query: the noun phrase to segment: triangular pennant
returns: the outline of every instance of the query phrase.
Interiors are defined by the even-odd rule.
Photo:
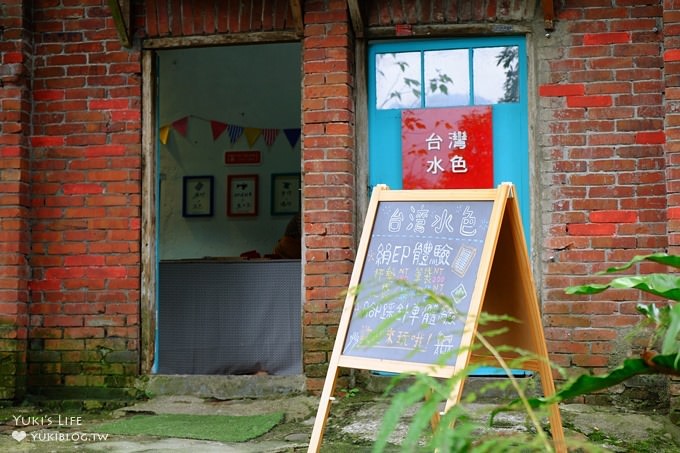
[[[265,128],[267,129],[262,129],[262,133],[264,138],[264,140],[267,146],[271,146],[274,142],[279,133],[279,129]]]
[[[228,125],[228,133],[230,137],[230,140],[232,144],[236,142],[240,138],[243,133],[243,127],[235,125]]]
[[[263,129],[257,128],[248,127],[244,129],[244,130],[249,146],[252,147],[261,134]]]
[[[172,127],[179,132],[182,136],[186,137],[188,126],[188,122],[189,118],[188,116],[177,120],[172,123]]]
[[[165,125],[160,128],[159,135],[160,142],[164,145],[166,145],[168,140],[169,135],[170,127],[169,125]]]
[[[210,123],[212,132],[213,140],[217,140],[222,133],[227,129],[228,125],[228,124],[217,121],[211,120]]]
[[[284,133],[286,136],[291,146],[291,147],[295,147],[300,137],[301,133],[301,129],[299,128],[294,128],[292,129],[284,129]]]

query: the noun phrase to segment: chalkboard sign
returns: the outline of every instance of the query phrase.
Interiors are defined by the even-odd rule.
[[[308,452],[318,453],[329,411],[339,367],[396,372],[422,372],[434,377],[450,378],[471,363],[495,365],[496,359],[509,360],[513,354],[496,356],[485,351],[473,350],[481,312],[512,317],[519,323],[508,323],[506,332],[489,340],[493,347],[504,345],[531,352],[537,359],[523,362],[523,369],[538,371],[544,395],[551,396],[555,393],[535,286],[533,282],[518,204],[512,184],[504,183],[496,189],[436,190],[390,190],[385,186],[377,186],[372,194],[326,378]],[[559,408],[553,403],[549,416],[556,452],[566,452]],[[445,410],[460,400],[464,380],[456,380]],[[438,303],[431,296],[445,296],[448,304],[445,309]]]
[[[494,200],[480,201],[387,201],[379,203],[372,230],[345,344],[342,355],[430,364],[442,362],[454,366],[477,278]],[[424,302],[426,295],[423,289],[447,297],[452,308]],[[386,326],[384,335],[376,335],[375,341],[367,341],[371,332],[379,332],[381,323]],[[395,281],[404,281],[410,284],[400,287]]]

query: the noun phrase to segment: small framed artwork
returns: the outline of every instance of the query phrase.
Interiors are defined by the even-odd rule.
[[[227,216],[257,216],[258,212],[258,175],[228,175]]]
[[[286,215],[295,214],[300,211],[300,184],[301,182],[299,173],[292,173],[288,174],[272,174],[271,179],[271,215]]]
[[[213,176],[185,176],[183,179],[183,210],[182,208],[183,217],[209,217],[213,215],[213,206],[214,180]]]

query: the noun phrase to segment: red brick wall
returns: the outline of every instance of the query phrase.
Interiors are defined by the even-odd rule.
[[[33,393],[49,394],[63,387],[99,387],[112,389],[130,386],[138,370],[139,355],[141,140],[141,73],[139,52],[122,49],[108,10],[101,1],[61,2],[34,1],[33,19],[34,43],[32,134],[30,141],[32,156],[32,190],[31,261],[32,271],[30,317],[29,385]]]
[[[595,272],[631,259],[634,255],[662,251],[666,246],[666,170],[664,120],[664,64],[662,60],[663,34],[661,30],[662,7],[656,2],[568,2],[558,13],[557,28],[551,38],[538,38],[539,109],[537,127],[540,148],[539,159],[542,213],[540,266],[543,271],[541,286],[547,341],[553,359],[558,365],[597,372],[620,363],[631,348],[624,336],[639,319],[634,306],[642,299],[638,292],[609,291],[591,299],[565,295],[563,289],[567,286],[592,281]]]
[[[141,85],[140,52],[121,48],[105,2],[98,0],[68,1],[10,0],[0,5],[3,21],[0,128],[2,187],[0,198],[0,316],[11,328],[0,330],[0,354],[12,357],[15,369],[0,369],[0,379],[16,378],[5,398],[12,398],[21,386],[26,345],[27,303],[30,299],[29,383],[36,392],[67,387],[127,387],[138,370],[139,348],[140,255]],[[634,310],[639,295],[631,292],[610,292],[591,300],[564,296],[563,287],[589,280],[594,272],[638,254],[678,246],[678,192],[675,150],[677,68],[677,12],[673,2],[645,2],[569,1],[558,12],[557,27],[550,38],[544,37],[542,16],[534,18],[536,32],[531,36],[537,73],[536,149],[531,156],[536,167],[537,269],[551,356],[559,365],[595,371],[617,364],[625,347],[624,333],[639,319]],[[305,248],[304,364],[310,392],[321,391],[343,303],[340,296],[350,280],[356,244],[355,217],[355,135],[353,43],[345,0],[309,0],[304,2],[302,132]],[[256,3],[174,0],[137,2],[136,36],[158,37],[292,28],[287,1]],[[459,8],[439,14],[432,3],[418,1],[419,8],[388,9],[383,2],[370,2],[367,22],[373,26],[481,21],[523,20],[531,16],[533,2],[458,2]]]
[[[665,102],[664,106],[665,120],[664,125],[666,140],[665,146],[666,160],[666,183],[668,195],[668,238],[670,250],[676,253],[680,253],[680,11],[675,2],[665,1],[664,6],[663,26],[664,32],[664,49],[663,53],[664,67]]]
[[[213,0],[145,0],[144,14],[146,27],[145,34],[149,37],[158,37],[171,36],[175,37],[208,35],[218,33],[229,33],[252,32],[293,29],[294,25],[292,19],[291,10],[288,0],[263,1],[259,0],[227,1]]]
[[[348,286],[355,254],[355,168],[356,162],[354,136],[354,110],[353,43],[351,38],[346,2],[342,0],[305,2],[305,29],[303,47],[302,151],[304,180],[303,198],[305,255],[304,273],[304,318],[303,325],[304,347],[304,372],[307,378],[307,390],[320,393],[326,376],[326,369],[336,334],[343,303],[341,294]]]
[[[28,311],[28,282],[31,274],[27,259],[30,252],[29,227],[29,203],[30,193],[28,140],[30,107],[31,35],[25,31],[30,15],[30,0],[9,0],[0,4],[0,311],[0,400],[22,400],[26,383],[26,362]]]
[[[396,2],[389,0],[373,0],[365,3],[366,17],[366,23],[372,27],[392,27],[403,24],[414,25],[429,25],[473,23],[477,24],[486,22],[497,23],[532,20],[536,9],[536,2],[524,0],[482,0],[464,1],[442,0],[438,1],[424,0],[415,0],[404,2]]]
[[[665,179],[677,178],[671,167],[679,162],[665,153],[673,150],[675,119],[676,105],[665,102],[664,95],[678,97],[672,89],[679,84],[672,61],[680,59],[673,50],[662,53],[664,46],[677,48],[677,14],[675,2],[621,2],[597,0],[555,2],[557,16],[556,29],[546,37],[540,10],[531,9],[535,2],[444,2],[440,5],[416,0],[403,7],[379,0],[368,5],[368,24],[378,27],[393,27],[398,24],[425,24],[506,21],[510,18],[533,20],[534,33],[528,37],[535,51],[529,58],[535,66],[538,86],[530,87],[539,97],[534,125],[536,145],[532,155],[534,206],[537,281],[543,305],[545,331],[552,360],[576,373],[600,371],[619,364],[632,347],[626,335],[640,319],[634,306],[645,297],[636,292],[613,291],[591,298],[566,296],[564,287],[593,280],[593,274],[607,267],[625,262],[635,255],[661,251],[677,242],[672,207],[680,203],[676,182]],[[671,220],[667,237],[666,205],[671,206]]]
[[[664,1],[663,29],[664,33],[664,48],[663,52],[665,96],[664,110],[665,116],[664,128],[666,137],[665,147],[666,165],[666,177],[668,225],[667,224],[669,252],[680,255],[680,5],[672,1]],[[671,395],[671,415],[676,424],[680,418],[680,380],[676,378],[671,381],[670,391]]]

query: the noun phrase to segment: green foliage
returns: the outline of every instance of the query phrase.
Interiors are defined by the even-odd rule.
[[[437,70],[437,76],[429,80],[429,84],[431,93],[435,93],[439,90],[443,95],[448,95],[448,85],[453,85],[454,81],[448,75],[440,73],[440,70]]]
[[[517,392],[517,398],[508,405],[493,410],[489,417],[489,425],[493,424],[500,412],[523,409],[532,423],[532,433],[503,436],[493,435],[480,435],[480,426],[459,403],[443,414],[433,430],[430,421],[437,416],[442,404],[451,396],[453,387],[473,371],[474,367],[468,367],[453,377],[444,381],[421,374],[410,375],[416,381],[404,392],[391,396],[391,405],[385,417],[373,453],[385,451],[389,436],[409,408],[417,408],[406,437],[401,447],[402,452],[435,451],[450,453],[467,452],[553,451],[547,435],[539,422],[540,411],[549,405],[603,390],[621,383],[635,376],[657,374],[680,375],[680,304],[663,303],[659,304],[638,304],[637,311],[644,316],[640,326],[649,332],[648,346],[639,357],[626,359],[620,366],[601,376],[583,375],[565,384],[551,397],[527,397],[509,369],[514,367],[521,368],[521,362],[506,364],[497,351],[478,332],[476,338],[485,348],[495,356],[507,374],[507,380]],[[614,278],[607,283],[594,283],[566,288],[567,294],[588,295],[600,293],[610,288],[639,290],[672,301],[680,301],[680,277],[669,273],[651,273],[646,275],[628,275]],[[637,264],[646,261],[680,269],[680,257],[661,253],[651,255],[637,256],[623,266],[609,268],[598,275],[604,275],[625,271]],[[450,309],[455,306],[452,301],[431,291],[421,289],[400,280],[394,284],[398,289],[388,297],[396,297],[406,290],[417,292],[424,304],[435,304]],[[398,314],[380,325],[369,341],[375,341],[399,315]],[[515,351],[520,353],[520,360],[530,358],[525,351]],[[483,314],[479,323],[493,322]],[[395,384],[407,376],[401,375],[395,378]],[[469,395],[468,401],[473,401],[476,395]],[[503,330],[486,332],[492,335]],[[594,451],[590,444],[585,451]]]
[[[660,273],[653,273],[648,275],[629,276],[625,276],[612,279],[609,283],[603,284],[599,284],[593,283],[569,287],[565,289],[566,294],[587,295],[599,293],[611,288],[626,289],[636,289],[665,298],[680,302],[680,277],[674,274]],[[680,268],[680,257],[663,253],[657,253],[649,255],[640,255],[636,256],[623,266],[609,268],[597,275],[612,274],[630,269],[634,265],[644,261],[648,261],[676,268]]]
[[[350,388],[344,388],[340,389],[340,391],[343,395],[344,397],[351,398],[355,397],[359,395],[360,391],[358,388],[354,387]]]
[[[649,330],[648,346],[639,357],[626,359],[620,366],[603,375],[597,376],[583,375],[566,383],[552,398],[537,398],[529,399],[532,408],[537,408],[548,404],[555,403],[603,390],[619,384],[635,376],[655,374],[680,375],[680,304],[668,303],[660,307],[655,304],[638,304],[637,311],[644,316],[640,326]],[[650,273],[652,274],[617,277],[604,284],[594,283],[566,288],[566,294],[587,295],[600,293],[610,288],[625,289],[635,289],[674,301],[680,301],[680,277],[674,274]],[[680,257],[663,253],[650,254],[635,257],[623,266],[609,268],[597,275],[611,274],[627,270],[637,263],[647,261],[680,269]],[[517,400],[497,412],[518,407],[522,402]]]
[[[389,409],[385,415],[373,449],[374,453],[386,451],[389,446],[389,438],[406,412],[415,411],[407,433],[399,449],[404,452],[435,451],[451,453],[466,452],[512,452],[516,451],[539,452],[553,451],[548,435],[539,421],[540,417],[529,404],[525,405],[531,429],[530,433],[519,432],[501,436],[485,433],[484,423],[470,414],[463,405],[456,404],[444,413],[440,413],[444,404],[452,397],[455,387],[478,368],[471,364],[447,379],[436,378],[424,373],[405,373],[395,376],[385,395],[390,401]],[[527,401],[523,387],[530,381],[519,382],[512,374],[512,368],[521,368],[523,361],[538,359],[527,352],[514,348],[494,348],[486,339],[506,332],[507,328],[494,328],[494,323],[514,321],[511,317],[482,313],[477,322],[486,327],[484,335],[476,331],[477,347],[483,347],[494,356],[507,375],[507,379],[497,380],[481,392],[509,386],[513,388],[522,400]],[[451,315],[464,318],[468,314],[458,311],[453,300],[431,290],[422,288],[407,281],[395,279],[363,285],[354,291],[366,292],[370,295],[381,294],[375,305],[385,304],[404,296],[421,306],[438,307]],[[375,344],[386,334],[391,324],[403,316],[405,312],[396,312],[377,326],[363,341],[365,345]],[[457,356],[463,350],[456,350],[447,355],[442,355],[439,362],[432,367],[444,366],[452,355]],[[516,352],[519,359],[506,363],[500,352]],[[392,393],[405,379],[414,379],[405,391]],[[377,306],[372,305],[359,312],[359,316],[364,316]],[[480,394],[471,393],[466,398],[466,402],[474,402]],[[439,422],[432,422],[439,417]]]
[[[497,65],[504,67],[506,77],[504,83],[504,95],[498,102],[516,102],[519,98],[519,49],[515,46],[507,46],[497,57]]]
[[[391,394],[392,387],[386,391],[386,397],[390,399],[390,406],[383,419],[382,424],[372,451],[376,453],[387,451],[389,447],[388,441],[390,434],[396,430],[400,421],[408,412],[414,412],[405,437],[400,446],[401,452],[430,452],[435,451],[451,453],[476,452],[544,452],[553,450],[541,425],[532,426],[532,430],[525,432],[519,431],[502,435],[491,432],[483,417],[470,412],[466,403],[474,402],[480,395],[476,393],[470,393],[461,404],[454,405],[444,413],[440,413],[442,407],[450,396],[454,385],[474,371],[474,367],[469,367],[450,379],[442,380],[420,373],[412,376],[400,375],[393,379],[394,388],[406,378],[411,378],[415,381],[404,391]],[[497,380],[486,389],[507,384],[508,380]],[[433,430],[432,423],[433,418],[440,418]]]
[[[674,275],[664,274],[652,274],[644,276],[631,276],[615,278],[610,282],[606,284],[591,284],[567,288],[565,291],[567,294],[588,295],[599,293],[611,288],[624,289],[637,289],[645,292],[676,301],[680,300],[680,277]]]
[[[680,352],[680,342],[678,338],[680,331],[680,305],[673,303],[667,303],[660,307],[655,304],[638,304],[637,311],[644,316],[641,326],[648,328],[650,332],[650,338],[647,349],[642,356],[647,358],[645,362],[652,372],[661,372],[666,373],[670,370],[661,369],[648,359],[659,354],[666,356],[678,356]],[[570,294],[579,294],[588,295],[602,292],[610,288],[625,289],[635,289],[676,302],[680,300],[680,275],[668,273],[652,273],[645,275],[638,275],[618,277],[605,284],[588,284],[566,288],[565,293]],[[648,261],[679,269],[680,265],[680,257],[663,253],[636,256],[623,266],[609,268],[599,274],[610,274],[627,270],[637,263]],[[680,371],[677,367],[678,359],[673,360],[673,373]],[[654,350],[659,340],[661,343],[659,351]]]

